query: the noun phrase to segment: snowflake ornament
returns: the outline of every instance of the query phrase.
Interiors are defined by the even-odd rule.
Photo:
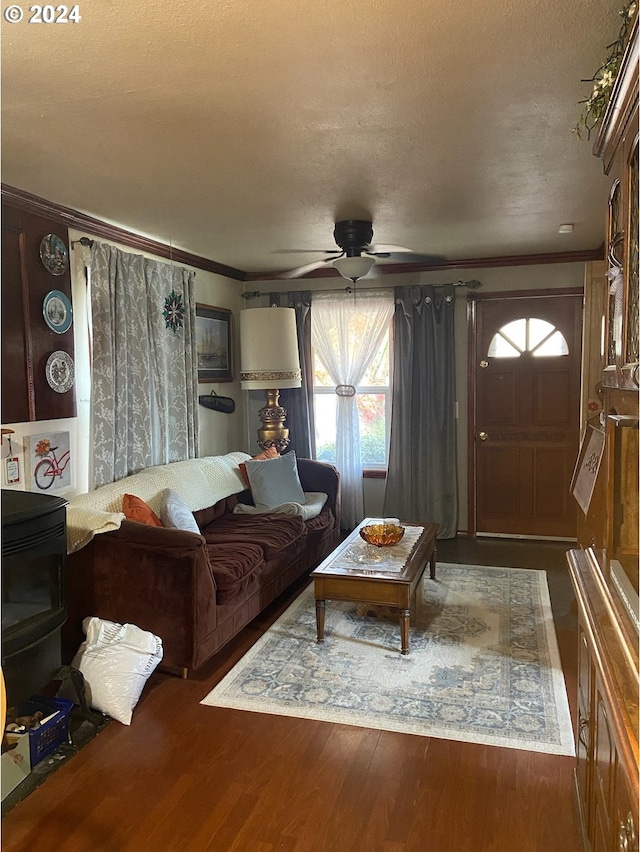
[[[166,298],[163,313],[166,328],[170,328],[175,334],[183,325],[185,314],[185,306],[182,299],[182,294],[176,294],[174,290]]]

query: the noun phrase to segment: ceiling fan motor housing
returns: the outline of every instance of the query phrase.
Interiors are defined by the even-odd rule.
[[[369,245],[373,238],[373,233],[372,222],[361,220],[353,220],[349,219],[336,223],[334,229],[334,238],[337,245],[345,252],[347,256],[359,256],[361,251]]]

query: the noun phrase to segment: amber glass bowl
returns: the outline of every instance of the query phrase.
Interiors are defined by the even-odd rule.
[[[402,538],[405,531],[403,526],[397,524],[383,523],[378,523],[365,526],[360,529],[360,536],[368,543],[378,547],[391,546],[397,544]]]

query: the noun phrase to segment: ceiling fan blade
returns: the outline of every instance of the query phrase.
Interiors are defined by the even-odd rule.
[[[366,247],[365,251],[370,254],[386,253],[408,252],[412,252],[412,249],[403,246],[392,244],[383,244],[375,243],[377,244],[372,244]]]
[[[376,254],[376,256],[384,258],[396,263],[409,264],[413,263],[418,264],[422,264],[437,265],[445,262],[446,258],[441,255],[433,255],[421,254],[417,252],[387,252]]]
[[[334,254],[336,251],[336,249],[310,249],[302,248],[300,249],[285,249],[273,250],[272,253],[277,254],[306,254],[313,253]]]
[[[290,270],[281,274],[281,277],[285,279],[296,278],[300,277],[310,272],[325,266],[332,261],[342,256],[343,253],[323,260],[316,261]]]

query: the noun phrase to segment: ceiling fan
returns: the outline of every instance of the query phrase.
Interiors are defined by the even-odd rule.
[[[342,277],[355,283],[360,278],[368,274],[374,265],[377,258],[392,258],[400,261],[436,264],[445,260],[440,256],[419,254],[406,247],[389,244],[372,244],[373,234],[372,222],[362,220],[351,219],[334,223],[334,240],[341,250],[337,255],[335,249],[319,250],[332,256],[293,269],[281,274],[284,279],[300,277],[316,269],[332,265]]]

